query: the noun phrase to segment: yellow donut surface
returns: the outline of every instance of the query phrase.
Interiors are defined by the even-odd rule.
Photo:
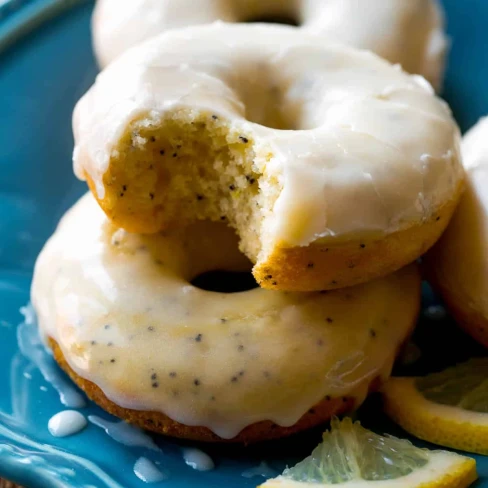
[[[444,31],[443,12],[438,0],[191,0],[97,0],[93,18],[93,38],[95,50],[100,64],[105,66],[129,48],[141,42],[170,29],[210,23],[219,20],[227,22],[266,21],[274,18],[288,20],[299,24],[301,28],[309,32],[319,33],[333,41],[372,51],[391,62],[401,64],[406,71],[423,75],[438,88],[442,80],[447,43]]]
[[[477,340],[488,348],[488,177],[488,118],[484,118],[464,136],[462,148],[467,176],[467,188],[448,228],[440,240],[426,256],[425,265],[428,276],[435,288],[439,291],[453,315],[463,328]]]
[[[415,260],[435,242],[446,226],[460,194],[464,175],[459,154],[459,131],[446,104],[434,96],[431,87],[417,76],[410,76],[372,54],[325,42],[323,38],[291,27],[250,24],[216,24],[171,31],[129,51],[108,67],[78,104],[74,114],[75,151],[74,162],[76,175],[87,181],[110,220],[131,232],[150,233],[198,220],[228,221],[239,233],[241,250],[255,263],[254,274],[262,287],[291,291],[313,291],[354,285],[392,272]]]
[[[107,220],[91,195],[87,195],[68,212],[42,252],[36,265],[32,290],[32,301],[37,312],[42,333],[57,344],[56,358],[68,363],[70,371],[97,385],[108,399],[118,406],[143,412],[162,412],[171,419],[187,426],[205,427],[224,439],[234,438],[243,428],[267,419],[281,426],[292,426],[312,407],[325,399],[353,397],[357,406],[363,400],[372,380],[383,380],[389,375],[396,352],[413,327],[419,307],[420,283],[416,267],[412,266],[386,278],[353,288],[325,293],[283,293],[258,289],[232,294],[203,291],[189,282],[202,272],[218,269],[246,270],[246,260],[239,254],[234,233],[221,224],[201,222],[174,236],[159,234],[145,237],[128,233],[115,227]]]

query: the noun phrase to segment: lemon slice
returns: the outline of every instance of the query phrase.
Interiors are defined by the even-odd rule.
[[[448,447],[488,455],[488,358],[478,358],[440,372],[420,378],[391,378],[384,389],[384,403],[387,414],[407,431],[417,437],[433,443]]]
[[[323,442],[305,459],[292,468],[287,468],[281,476],[267,481],[259,488],[305,488],[337,486],[344,488],[375,488],[379,487],[398,488],[465,488],[477,479],[475,460],[453,453],[442,451],[431,451],[415,447],[408,441],[389,436],[380,436],[360,426],[359,422],[353,423],[351,419],[347,418],[341,422],[335,418],[331,424],[331,430],[323,434]]]

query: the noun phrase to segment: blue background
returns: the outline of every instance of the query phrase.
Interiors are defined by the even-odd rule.
[[[36,256],[61,215],[86,188],[73,177],[71,162],[72,145],[71,114],[75,102],[94,80],[96,69],[90,46],[89,21],[92,3],[63,0],[17,1],[0,6],[0,389],[0,474],[33,487],[70,486],[74,488],[116,486],[129,488],[145,486],[132,472],[133,462],[142,454],[159,461],[171,473],[171,479],[160,486],[177,487],[256,486],[263,478],[244,479],[241,472],[266,460],[277,470],[309,453],[321,436],[318,430],[294,439],[252,448],[204,447],[217,462],[217,469],[207,473],[199,473],[184,465],[180,450],[184,443],[158,438],[163,454],[121,446],[92,425],[76,436],[63,439],[52,438],[47,429],[47,421],[55,413],[63,409],[57,394],[32,365],[17,349],[16,327],[22,320],[18,309],[28,302],[31,275]],[[488,44],[488,2],[484,0],[444,0],[448,16],[448,30],[453,42],[444,93],[463,131],[473,125],[488,109],[486,48]],[[483,353],[447,319],[444,323],[423,318],[415,338],[424,350],[424,357],[409,373],[439,367],[467,355]],[[362,422],[378,431],[406,436],[380,414],[374,398],[359,412]],[[488,460],[477,456],[481,479],[475,486],[488,488]],[[110,417],[95,406],[91,405],[82,413]],[[435,300],[426,287],[424,299],[426,306]],[[62,470],[75,467],[75,475]],[[92,462],[101,469],[94,474]],[[32,380],[22,374],[30,371]]]

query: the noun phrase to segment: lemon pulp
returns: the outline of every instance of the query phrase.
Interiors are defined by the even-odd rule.
[[[359,422],[353,423],[351,419],[347,418],[341,422],[337,419],[332,420],[331,429],[323,435],[323,442],[315,448],[311,455],[293,467],[285,470],[282,476],[295,481],[324,484],[338,484],[357,479],[361,479],[369,481],[390,480],[405,476],[427,464],[429,460],[428,452],[415,447],[408,441],[389,436],[380,436],[362,427]]]
[[[447,369],[441,372],[432,374],[422,378],[418,378],[416,382],[416,386],[425,398],[430,401],[439,404],[454,406],[466,410],[482,413],[488,413],[488,358],[475,358],[464,363]]]

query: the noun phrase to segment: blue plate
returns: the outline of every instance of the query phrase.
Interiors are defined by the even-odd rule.
[[[115,441],[93,424],[75,436],[61,439],[52,437],[47,430],[48,419],[63,408],[57,389],[70,388],[69,382],[36,341],[35,328],[24,323],[18,310],[28,302],[30,281],[35,258],[61,215],[86,188],[72,176],[71,159],[72,144],[71,113],[75,102],[94,80],[96,69],[90,46],[89,22],[92,5],[88,2],[68,0],[0,0],[0,112],[2,119],[0,137],[0,475],[31,487],[70,487],[74,488],[141,487],[145,484],[134,475],[133,464],[139,456],[146,456],[170,474],[170,478],[153,486],[180,487],[254,487],[264,478],[243,478],[242,472],[265,461],[277,472],[309,453],[319,440],[320,430],[293,439],[251,448],[203,446],[217,464],[214,471],[199,473],[185,465],[181,452],[187,444],[162,438],[154,439],[161,451],[138,447],[127,447]],[[453,40],[445,93],[463,130],[474,124],[480,116],[488,112],[488,64],[485,59],[488,42],[488,3],[484,0],[445,0],[449,21],[449,32]],[[434,321],[424,316],[415,337],[424,352],[422,358],[408,373],[425,371],[473,354],[485,354],[448,320]],[[378,431],[406,435],[382,416],[373,398],[358,414],[365,425]],[[488,488],[488,459],[476,456],[481,479],[475,486]],[[88,401],[87,406],[79,410],[86,416],[92,414],[108,419],[115,420]],[[19,350],[18,333],[24,348],[30,348],[30,360]],[[425,305],[431,305],[433,298],[426,288]],[[45,377],[54,377],[54,381],[47,382]],[[37,368],[41,362],[44,374]]]

